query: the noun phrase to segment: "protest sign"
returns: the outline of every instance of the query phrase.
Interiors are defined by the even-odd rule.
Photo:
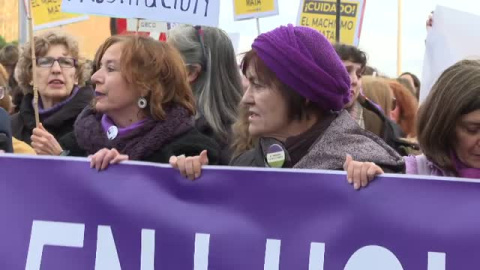
[[[336,20],[336,0],[302,0],[300,3],[299,14],[297,20],[297,25],[310,27],[319,31],[332,42],[335,42]],[[343,0],[341,4],[341,18],[340,41],[341,43],[358,46],[361,30],[366,0]]]
[[[423,102],[429,94],[431,88],[444,70],[459,61],[465,59],[480,59],[480,52],[478,48],[480,43],[480,33],[471,29],[480,29],[480,16],[437,5],[437,7],[434,13],[433,26],[429,31],[426,42],[426,46],[424,59],[421,88],[420,93],[420,101]]]
[[[234,0],[234,21],[256,18],[278,15],[279,14],[278,5],[278,0]]]
[[[138,31],[145,32],[157,32],[161,33],[161,32],[165,33],[169,30],[168,23],[149,20],[145,20],[141,19],[140,20],[134,19],[127,19],[127,30],[130,31],[137,31],[137,23],[138,25]]]
[[[109,16],[119,18],[139,18],[158,21],[189,24],[211,26],[218,26],[220,0],[142,0],[102,1],[67,0],[63,2],[62,11],[67,12],[87,14],[93,14]]]
[[[76,22],[87,20],[88,16],[72,14],[65,13],[61,11],[62,0],[30,0],[32,5],[32,15],[34,23],[34,30],[39,30],[59,26]]]
[[[142,32],[157,40],[159,39],[165,42],[168,30],[172,29],[177,26],[181,25],[183,24],[161,22],[149,20],[139,19],[127,19],[127,23],[126,30],[130,32],[137,32],[137,25],[138,27],[138,32]]]
[[[347,182],[344,172],[295,170],[252,169],[213,167],[204,169],[201,178],[193,182],[184,178],[169,166],[135,162],[112,166],[102,173],[90,168],[87,159],[42,158],[1,155],[0,160],[1,171],[0,182],[1,213],[0,221],[0,269],[114,269],[308,269],[312,270],[333,269],[387,269],[391,270],[408,269],[434,270],[455,269],[478,269],[480,265],[480,220],[479,209],[480,181],[471,179],[409,177],[394,175],[378,178],[362,191],[356,191]]]

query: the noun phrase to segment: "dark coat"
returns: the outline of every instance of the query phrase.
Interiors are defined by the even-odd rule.
[[[359,98],[360,103],[363,108],[363,115],[365,123],[365,129],[373,133],[384,140],[387,144],[395,150],[402,156],[407,156],[410,152],[419,150],[418,144],[411,143],[402,139],[404,135],[400,127],[396,123],[391,120],[378,108],[374,105],[369,100],[362,97],[363,98]]]
[[[203,116],[195,120],[195,126],[198,131],[204,135],[215,140],[218,144],[220,148],[219,161],[219,165],[227,165],[230,163],[232,156],[233,152],[230,146],[230,138],[226,138],[228,139],[218,137]]]
[[[69,133],[73,131],[73,126],[77,117],[87,105],[91,103],[94,95],[93,89],[86,87],[79,89],[78,92],[70,101],[57,111],[45,118],[40,115],[40,121],[49,133],[51,133],[57,140]],[[35,116],[32,103],[33,99],[33,94],[26,94],[22,100],[19,112],[11,116],[11,120],[13,137],[30,144],[32,132],[35,127]]]
[[[95,111],[91,106],[87,106],[78,117],[74,125],[74,130],[60,141],[62,148],[69,151],[71,156],[86,156],[94,154],[104,148],[110,149],[115,148],[122,154],[128,155],[131,160],[146,161],[161,163],[168,163],[171,156],[176,155],[195,156],[200,154],[203,150],[207,150],[210,164],[218,164],[219,152],[219,147],[215,140],[202,134],[193,127],[193,119],[188,110],[180,106],[172,105],[174,106],[166,106],[166,118],[162,120],[147,119],[142,125],[122,136],[109,139],[102,125],[103,114]]]

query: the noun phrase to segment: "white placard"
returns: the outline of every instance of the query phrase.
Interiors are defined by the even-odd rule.
[[[230,39],[234,48],[236,55],[238,52],[240,40],[240,33],[228,33]]]
[[[127,31],[131,31],[135,32],[137,29],[137,23],[138,25],[138,31],[143,32],[153,32],[164,33],[168,31],[168,23],[149,20],[145,20],[141,19],[140,20],[134,19],[127,19]]]
[[[120,18],[139,18],[157,21],[163,21],[198,25],[213,26],[218,26],[219,18],[220,0],[104,0],[100,1],[82,0],[69,0],[63,1],[62,10],[64,12],[101,15]]]
[[[468,13],[441,6],[438,5],[434,13],[433,26],[430,30],[426,42],[426,47],[422,77],[422,81],[420,95],[420,103],[425,100],[435,82],[444,70],[462,59],[480,59],[480,52],[479,48],[480,42],[480,33],[474,29],[480,29],[480,16],[475,15]]]

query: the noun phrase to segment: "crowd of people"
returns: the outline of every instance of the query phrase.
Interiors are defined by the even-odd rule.
[[[463,60],[444,71],[419,107],[420,80],[414,75],[406,72],[396,79],[380,75],[374,68],[367,65],[367,55],[357,47],[343,44],[331,44],[322,34],[310,28],[287,25],[259,35],[238,64],[232,43],[225,32],[215,27],[179,26],[169,31],[167,43],[136,35],[110,36],[98,49],[93,62],[82,59],[77,39],[63,32],[45,32],[34,37],[35,66],[33,70],[31,44],[26,42],[21,48],[11,45],[0,50],[0,106],[11,114],[13,153],[61,156],[89,156],[91,167],[100,170],[126,160],[169,163],[183,175],[192,180],[201,177],[202,166],[210,164],[233,166],[346,170],[348,182],[358,189],[364,187],[378,175],[384,172],[476,178],[480,178],[480,60]],[[33,88],[34,80],[39,94],[38,110],[40,123],[36,125]]]

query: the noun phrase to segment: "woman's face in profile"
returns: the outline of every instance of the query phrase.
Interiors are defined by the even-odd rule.
[[[252,65],[247,68],[246,76],[249,82],[246,92],[245,92],[241,102],[248,110],[249,132],[250,136],[280,138],[285,136],[281,135],[286,131],[289,124],[288,111],[288,107],[287,102],[278,89],[267,85],[260,81]]]
[[[455,130],[456,140],[455,151],[458,157],[462,163],[471,168],[475,168],[480,169],[480,108],[474,111],[464,115],[457,122]]]

